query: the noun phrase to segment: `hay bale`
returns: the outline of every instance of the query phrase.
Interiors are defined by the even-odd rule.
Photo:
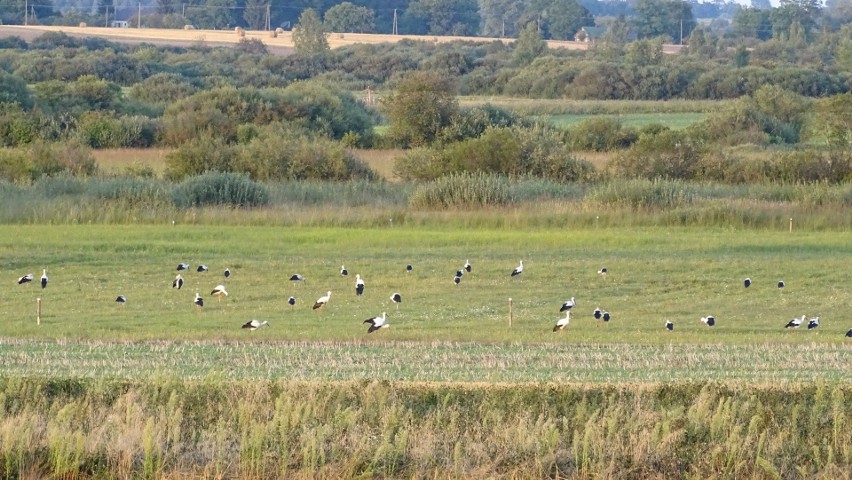
[[[185,30],[193,30],[195,29],[194,25],[189,24],[185,24],[183,28]]]
[[[279,27],[275,29],[275,33],[278,34],[282,34],[284,33],[284,29],[280,27]]]
[[[82,22],[79,24],[79,28],[86,28],[87,26],[88,25],[84,22]]]

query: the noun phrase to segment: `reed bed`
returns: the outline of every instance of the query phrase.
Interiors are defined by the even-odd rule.
[[[240,186],[243,180],[220,182],[235,187],[224,189],[213,184],[214,177],[193,187],[197,193],[189,195],[185,184],[174,184],[154,178],[124,177],[80,179],[65,176],[44,178],[28,186],[0,182],[0,222],[65,224],[88,223],[169,223],[173,221],[203,224],[349,226],[374,227],[395,219],[397,225],[455,225],[466,229],[472,220],[488,226],[507,228],[549,228],[555,225],[576,226],[592,225],[651,226],[689,225],[710,227],[783,228],[793,216],[799,229],[849,229],[852,225],[848,210],[852,203],[852,184],[767,184],[737,185],[669,180],[613,180],[589,184],[567,184],[539,179],[498,177],[479,174],[422,184],[359,181],[345,182],[285,182]],[[252,208],[237,208],[249,190],[253,192]],[[203,193],[208,200],[198,200]],[[225,192],[213,196],[208,192]]]
[[[280,380],[241,382],[214,378],[185,382],[160,377],[144,381],[56,379],[6,377],[0,379],[0,474],[6,478],[33,477],[85,478],[96,477],[145,478],[567,478],[797,478],[848,479],[852,470],[852,390],[847,384],[751,385],[696,382],[655,385],[560,384],[508,385],[365,381],[311,382]]]

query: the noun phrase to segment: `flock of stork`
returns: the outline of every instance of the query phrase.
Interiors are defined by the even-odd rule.
[[[575,299],[573,297],[561,304],[560,311],[565,313],[565,317],[558,319],[553,327],[552,332],[563,331],[570,323],[571,312],[575,305]],[[369,325],[367,333],[371,333],[388,327],[386,311],[381,315],[364,320],[363,324]],[[453,281],[454,285],[459,285],[465,272],[472,272],[472,267],[468,259],[462,268],[456,271]],[[321,312],[323,307],[330,301],[332,290],[323,295],[313,303],[312,309]],[[269,325],[268,322],[254,319],[242,325],[243,329],[255,330]],[[210,295],[217,297],[219,302],[228,295],[226,287],[220,284],[213,288]],[[598,307],[591,313],[596,320],[610,321],[612,315],[607,311],[603,311]],[[355,289],[356,296],[360,296],[364,293],[365,283],[360,274],[356,274]],[[799,328],[806,320],[806,314],[790,320],[784,328]],[[172,287],[179,290],[183,287],[185,279],[179,272],[172,282]],[[196,291],[194,303],[198,312],[204,307],[204,298]],[[820,316],[816,316],[808,320],[807,329],[811,330],[819,327]],[[715,316],[709,315],[699,320],[709,327],[716,326]],[[19,277],[18,285],[34,281],[35,275],[30,273]],[[511,271],[510,276],[515,277],[522,274],[524,270],[523,259],[516,268]],[[402,301],[401,293],[395,292],[390,297],[391,301],[398,306]],[[49,280],[44,268],[40,281],[42,289],[46,288]],[[293,274],[289,280],[295,282],[306,280],[301,274]],[[664,326],[667,331],[674,331],[674,323],[666,319]],[[190,266],[186,263],[180,263],[177,267],[178,272],[189,270]],[[207,265],[199,265],[196,269],[198,273],[209,271]],[[744,288],[749,288],[752,283],[750,277],[743,280]],[[120,294],[115,301],[121,303],[127,303],[127,298]],[[340,273],[344,277],[350,275],[345,266],[341,266]],[[288,300],[289,305],[294,306],[297,300],[292,295]],[[223,273],[225,278],[229,278],[231,274],[230,268],[226,268]],[[602,268],[596,273],[607,276],[607,268]],[[779,281],[776,287],[785,288],[785,282]],[[405,267],[407,272],[412,272],[413,266],[409,264]],[[852,338],[852,327],[846,333],[846,337]]]

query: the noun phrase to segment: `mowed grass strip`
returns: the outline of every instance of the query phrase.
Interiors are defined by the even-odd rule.
[[[351,228],[93,225],[0,227],[0,277],[5,286],[0,292],[0,337],[112,341],[169,340],[220,341],[382,341],[590,344],[840,344],[850,326],[847,313],[852,300],[847,284],[852,248],[847,232],[788,232],[690,228],[612,228],[515,230],[393,227],[369,229]],[[552,333],[562,302],[573,296],[577,302],[569,326],[563,333]],[[822,325],[816,330],[783,328],[791,317],[820,315]],[[16,285],[17,277],[31,272],[38,276],[47,267],[51,282],[44,291],[36,284]],[[362,320],[388,312],[389,328],[368,336]],[[191,264],[182,291],[171,288],[179,262]],[[273,326],[250,334],[239,327],[251,319],[266,320]],[[456,286],[451,279],[468,258],[474,267]],[[311,309],[314,300],[332,290],[331,302],[319,312]],[[209,294],[215,285],[224,284],[231,295],[219,302]],[[612,313],[609,324],[594,320],[591,313],[597,306]],[[363,296],[355,296],[354,274],[361,274],[367,285]],[[193,301],[196,291],[207,299],[203,312],[196,312]],[[704,316],[715,315],[717,325],[709,329],[699,320]],[[525,272],[516,278],[508,274],[524,259]],[[36,298],[42,299],[41,325],[36,324]],[[404,301],[398,307],[389,300],[393,292],[401,293]],[[662,328],[666,319],[676,324],[673,333]],[[304,283],[287,280],[296,273],[306,276]],[[343,278],[338,270],[345,264],[351,275]],[[211,269],[203,274],[194,270],[200,263]],[[748,290],[741,283],[746,276],[754,281]],[[125,305],[114,302],[117,295],[128,297]],[[292,308],[286,301],[291,295],[298,301]],[[227,266],[233,274],[226,280],[222,273]],[[602,267],[609,268],[606,277],[596,272]],[[778,280],[787,282],[784,289],[775,287]]]
[[[670,345],[581,344],[577,345],[533,344],[484,344],[441,342],[163,342],[154,343],[47,342],[0,339],[0,377],[80,378],[141,380],[156,376],[186,380],[221,378],[232,380],[271,380],[283,378],[302,381],[380,380],[385,381],[492,383],[565,382],[582,383],[650,383],[696,381],[778,383],[803,383],[815,381],[852,382],[852,344]],[[260,339],[259,331],[250,338]]]

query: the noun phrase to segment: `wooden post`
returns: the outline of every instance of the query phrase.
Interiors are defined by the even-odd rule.
[[[512,311],[512,298],[509,298],[509,326],[511,329],[512,325],[513,316]]]
[[[793,220],[792,216],[789,220],[789,232],[792,233],[793,224]]]
[[[37,298],[37,325],[40,325],[41,310],[42,304],[41,298]]]

